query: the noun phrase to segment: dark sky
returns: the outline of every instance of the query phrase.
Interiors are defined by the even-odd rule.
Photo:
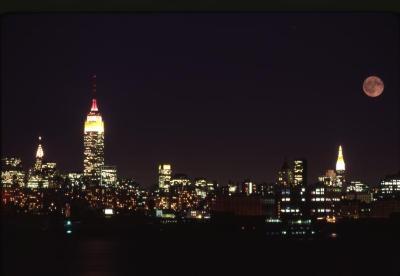
[[[156,182],[158,163],[172,162],[174,172],[186,173],[192,177],[204,176],[225,185],[229,179],[240,181],[247,177],[257,181],[273,181],[286,156],[307,158],[309,163],[309,182],[315,182],[318,175],[335,166],[338,145],[343,144],[346,167],[351,179],[359,179],[373,185],[382,177],[399,170],[399,26],[397,17],[387,14],[174,14],[54,14],[10,15],[3,18],[1,33],[2,118],[1,123],[2,156],[20,156],[26,167],[33,165],[38,135],[43,135],[45,156],[65,171],[81,170],[83,166],[83,123],[90,107],[91,93],[90,75],[96,72],[98,102],[105,124],[106,164],[117,165],[120,176],[133,176],[146,187]],[[380,76],[385,84],[385,90],[379,98],[369,98],[362,91],[363,80],[370,75]]]

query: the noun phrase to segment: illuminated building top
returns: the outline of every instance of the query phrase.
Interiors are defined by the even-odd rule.
[[[345,164],[343,156],[342,148],[341,144],[339,147],[338,158],[336,164],[336,171],[345,171]]]
[[[91,112],[97,112],[98,110],[97,103],[96,99],[93,99],[92,101]]]
[[[41,141],[41,136],[39,136],[39,143],[38,148],[36,154],[36,158],[43,158],[44,154],[43,149],[40,143]]]
[[[100,114],[98,110],[97,103],[96,99],[93,99],[92,102],[91,110],[87,116],[87,120],[85,122],[84,129],[84,133],[90,132],[94,132],[103,133],[104,131],[104,123]]]
[[[36,171],[41,171],[43,162],[44,153],[43,149],[41,145],[41,136],[39,136],[39,142],[38,147],[36,153],[36,159],[34,167]]]
[[[101,113],[100,115],[99,111],[96,98],[93,98],[91,108],[89,114],[87,115],[87,119],[85,122],[84,129],[84,133],[91,132],[103,133],[104,131],[104,123],[102,120]],[[93,94],[95,94],[96,88],[96,84],[95,79],[96,81],[96,77],[94,74],[93,79]]]
[[[170,164],[160,164],[159,167],[159,188],[165,189],[169,189],[168,188],[170,184],[171,176],[172,169]]]

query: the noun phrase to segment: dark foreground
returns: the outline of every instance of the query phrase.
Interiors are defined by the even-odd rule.
[[[15,223],[3,223],[2,230],[1,275],[7,276],[20,275],[395,275],[400,276],[400,233],[395,225],[387,223],[373,226],[353,227],[349,235],[340,234],[337,238],[305,240],[272,239],[265,237],[261,231],[238,231],[207,226],[180,226],[140,225],[129,227],[109,227],[103,223],[96,222],[79,229],[76,226],[70,235],[47,226],[39,228]]]

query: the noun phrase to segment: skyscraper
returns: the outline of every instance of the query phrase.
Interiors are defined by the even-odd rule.
[[[278,172],[277,184],[281,186],[289,186],[293,185],[294,181],[293,174],[293,170],[292,166],[290,166],[288,161],[286,157],[285,159],[281,169]]]
[[[99,185],[101,176],[101,168],[104,164],[104,123],[101,115],[98,109],[97,102],[95,98],[93,98],[91,108],[86,120],[84,124],[84,170],[83,172],[86,179],[90,185]],[[96,87],[96,77],[94,74],[93,79],[93,92],[95,95]]]
[[[44,181],[47,184],[49,188],[57,188],[57,186],[61,183],[57,183],[56,179],[59,174],[58,175],[57,167],[56,163],[52,162],[47,162],[42,164],[42,174]]]
[[[203,200],[207,195],[207,180],[204,178],[196,178],[194,184],[195,182],[195,185],[196,195],[202,198]]]
[[[159,173],[159,187],[161,190],[168,191],[168,189],[170,185],[172,169],[171,171],[171,165],[169,164],[160,164],[158,169]]]
[[[255,183],[250,180],[251,179],[246,179],[242,184],[242,193],[247,194],[245,195],[250,195],[257,192],[257,189]]]
[[[41,171],[43,163],[43,159],[44,153],[43,149],[41,145],[41,136],[38,137],[39,141],[38,148],[36,152],[36,158],[34,168],[37,172]]]
[[[43,178],[42,168],[43,164],[44,155],[44,151],[41,144],[41,136],[39,136],[38,139],[39,140],[35,158],[35,163],[33,167],[29,171],[28,183],[27,184],[28,188],[33,188],[33,189],[41,187],[47,188],[48,186],[48,182],[45,182]]]
[[[307,161],[304,159],[295,159],[294,162],[294,185],[298,185],[302,186],[307,184]]]
[[[338,186],[343,186],[343,185],[345,182],[345,164],[343,156],[342,147],[340,144],[338,152],[338,156],[336,164],[336,168],[337,178],[336,176]]]
[[[101,169],[101,180],[100,185],[104,187],[116,187],[118,183],[117,178],[117,170],[116,166],[102,166]]]
[[[344,172],[345,170],[345,164],[343,156],[342,146],[340,145],[339,144],[338,156],[336,164],[336,170],[339,174],[339,172]]]
[[[305,207],[306,187],[305,189],[306,181],[306,160],[302,159],[296,159],[289,162],[286,157],[281,169],[278,173],[278,177],[276,191],[276,211],[279,218],[286,221],[297,220],[305,216],[307,212]]]

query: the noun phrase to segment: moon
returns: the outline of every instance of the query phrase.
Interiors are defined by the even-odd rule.
[[[367,96],[372,97],[377,97],[382,94],[382,93],[384,89],[384,84],[382,80],[379,77],[375,76],[370,76],[366,78],[363,83],[363,90]]]

